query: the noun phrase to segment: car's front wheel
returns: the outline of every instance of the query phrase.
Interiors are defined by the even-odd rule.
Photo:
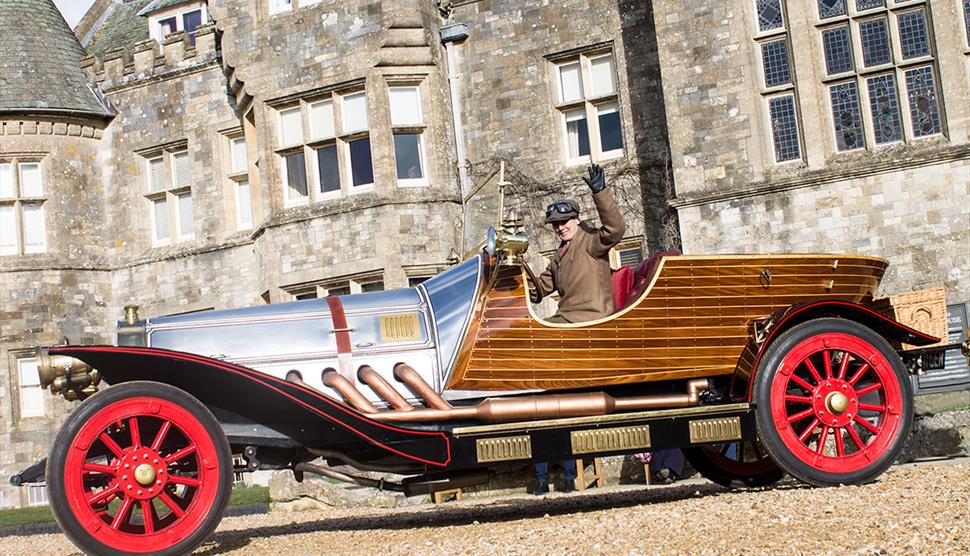
[[[774,461],[790,474],[808,483],[819,486],[865,483],[874,479],[888,468],[899,455],[909,434],[913,417],[912,387],[901,361],[886,340],[868,328],[852,321],[835,318],[820,318],[803,323],[785,332],[767,348],[755,376],[754,397],[759,438]]]
[[[56,519],[69,538],[85,552],[99,554],[185,554],[203,542],[219,523],[231,490],[232,464],[228,442],[220,426],[209,410],[195,398],[183,391],[168,385],[150,382],[132,382],[111,387],[85,401],[68,419],[56,437],[48,462],[47,475],[50,503]]]

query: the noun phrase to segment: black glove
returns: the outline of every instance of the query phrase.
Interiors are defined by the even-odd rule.
[[[588,167],[589,178],[584,177],[583,179],[594,194],[601,192],[606,186],[604,173],[601,167],[597,164],[593,164]]]

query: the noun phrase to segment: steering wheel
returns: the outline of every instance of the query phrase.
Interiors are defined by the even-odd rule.
[[[535,291],[530,292],[530,299],[535,303],[541,302],[541,293],[543,293],[543,289],[538,278],[526,261],[524,257],[520,257],[521,266],[525,271]]]

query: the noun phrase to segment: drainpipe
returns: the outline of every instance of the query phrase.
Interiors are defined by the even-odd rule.
[[[439,31],[441,42],[445,45],[448,68],[448,77],[453,115],[453,121],[459,172],[460,189],[463,200],[468,191],[468,170],[465,163],[465,150],[460,98],[458,88],[458,81],[461,77],[457,72],[457,45],[468,37],[468,28],[466,24],[460,23],[454,23],[443,26]]]

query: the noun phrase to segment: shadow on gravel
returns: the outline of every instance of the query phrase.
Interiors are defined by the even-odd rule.
[[[391,513],[380,513],[349,517],[329,518],[313,521],[217,533],[195,554],[214,555],[239,549],[249,544],[250,539],[329,531],[366,531],[427,528],[501,522],[598,511],[616,508],[657,504],[695,498],[713,497],[740,491],[791,490],[811,487],[793,483],[783,483],[770,487],[734,490],[710,483],[663,486],[632,490],[537,497],[517,497],[498,500],[439,506],[429,505],[395,510]]]

